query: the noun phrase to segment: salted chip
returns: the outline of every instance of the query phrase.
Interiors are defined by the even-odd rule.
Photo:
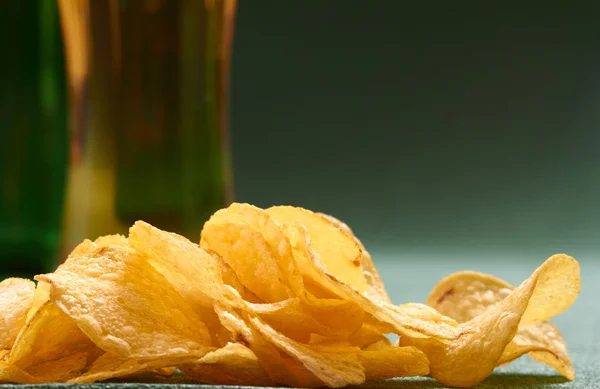
[[[204,248],[208,248],[216,252],[233,270],[241,283],[260,299],[267,303],[282,301],[293,296],[284,273],[280,269],[271,247],[261,233],[240,222],[218,221],[211,219],[204,226],[202,233],[202,244]]]
[[[0,383],[6,383],[29,384],[37,384],[41,382],[29,374],[25,372],[21,369],[4,361],[0,361]]]
[[[341,229],[326,218],[303,208],[287,206],[275,206],[266,210],[280,225],[289,222],[298,222],[306,226],[310,240],[310,244],[318,255],[318,259],[323,266],[326,272],[333,275],[340,280],[351,285],[361,292],[368,288],[362,268],[363,251],[352,235]]]
[[[514,290],[513,286],[493,276],[474,272],[459,272],[444,278],[432,291],[426,303],[441,313],[455,319],[460,322],[465,322],[484,312],[501,301]],[[545,363],[567,378],[573,380],[575,373],[566,346],[558,330],[549,321],[540,321],[534,324],[520,326],[512,341],[507,345],[497,365],[505,364],[528,353],[530,357],[541,363]],[[579,282],[577,278],[573,279],[574,290],[579,290]],[[568,275],[578,274],[578,270],[571,270],[564,274]],[[576,262],[571,262],[570,266],[577,266]],[[563,280],[566,284],[570,282]]]
[[[144,222],[138,221],[129,229],[129,244],[137,251],[143,254],[152,266],[162,274],[185,299],[201,306],[212,308],[214,301],[226,301],[230,304],[236,305],[236,296],[232,294],[230,289],[224,287],[221,266],[216,258],[187,239],[179,235],[163,231]]]
[[[43,382],[63,382],[81,375],[87,365],[88,356],[88,352],[82,351],[83,352],[78,352],[59,359],[46,362],[31,366],[27,371],[32,376]]]
[[[323,382],[312,373],[304,367],[302,363],[282,352],[276,347],[257,330],[246,322],[239,313],[234,310],[230,310],[220,304],[216,304],[215,309],[223,325],[234,334],[235,343],[239,343],[249,348],[257,357],[260,364],[274,382],[278,384],[287,385],[293,387],[306,387],[306,388],[323,386]]]
[[[497,304],[466,322],[459,324],[461,335],[445,345],[435,338],[415,339],[405,336],[400,339],[400,345],[413,345],[425,352],[430,362],[431,375],[439,381],[449,386],[470,387],[487,377],[498,364],[507,345],[512,341],[516,334],[522,319],[526,317],[544,320],[568,307],[567,301],[573,302],[574,298],[558,298],[560,310],[552,306],[551,288],[561,285],[559,290],[567,296],[577,295],[579,288],[579,267],[573,258],[561,254],[552,256],[525,281]],[[574,290],[569,290],[565,285],[570,285]],[[533,307],[533,302],[540,305]]]
[[[365,379],[364,369],[357,356],[359,349],[354,347],[332,347],[302,344],[291,339],[278,332],[257,318],[250,318],[251,325],[261,333],[262,335],[283,352],[300,362],[306,369],[312,373],[327,386],[332,387],[340,387],[350,385],[357,385],[363,383]]]
[[[8,362],[26,371],[35,373],[36,366],[71,357],[76,354],[87,353],[86,359],[90,361],[102,352],[79,328],[76,322],[68,316],[58,307],[49,300],[39,308],[20,333],[9,356]],[[55,368],[55,374],[62,374],[59,368]]]
[[[229,343],[224,347],[209,353],[193,364],[189,364],[179,367],[185,374],[194,379],[204,383],[217,385],[262,386],[275,386],[275,383],[261,366],[255,354],[247,347],[239,343]]]
[[[363,321],[363,311],[359,304],[350,299],[333,299],[317,298],[307,291],[302,280],[292,248],[281,226],[264,210],[244,204],[233,204],[229,208],[219,211],[206,223],[202,232],[202,246],[207,250],[216,252],[235,273],[239,281],[262,301],[276,303],[296,297],[300,300],[295,306],[298,310],[294,312],[288,303],[283,303],[286,307],[265,319],[275,326],[277,321],[290,323],[307,314],[311,319],[306,321],[306,327],[302,334],[297,332],[296,340],[300,336],[307,340],[311,327],[317,331],[317,327],[308,325],[316,320],[322,329],[315,333],[330,336],[347,336],[360,328]],[[295,328],[288,326],[288,332],[303,329],[299,323]],[[248,305],[262,315],[270,313],[259,311],[261,307]],[[289,317],[285,318],[284,313],[289,313]]]
[[[88,383],[110,379],[131,376],[135,374],[154,371],[158,369],[190,363],[198,359],[198,357],[193,355],[177,357],[134,358],[124,358],[111,353],[105,353],[96,360],[89,368],[87,372],[77,377],[70,379],[67,383]]]
[[[382,341],[374,344],[358,353],[359,359],[364,368],[366,380],[374,380],[398,377],[415,376],[421,376],[429,374],[429,363],[425,353],[414,347],[399,347],[390,345],[388,342]]]
[[[163,276],[150,265],[145,257],[128,246],[120,245],[98,246],[95,250],[71,258],[57,269],[55,273],[37,276],[38,280],[50,283],[52,287],[51,296],[53,303],[74,320],[84,333],[97,345],[104,350],[121,356],[133,358],[156,357],[169,358],[194,355],[200,357],[210,350],[211,339],[206,326],[190,304],[181,296]],[[166,314],[170,320],[165,320]]]
[[[35,289],[35,284],[29,280],[18,278],[9,278],[0,282],[0,350],[4,349],[8,350],[12,347],[19,332],[25,323],[28,311],[31,309],[34,299]]]
[[[305,283],[308,289],[320,296],[329,296],[346,301],[351,302],[368,315],[360,317],[361,323],[365,321],[374,326],[382,333],[394,332],[400,335],[409,335],[413,337],[435,337],[443,341],[456,338],[460,333],[456,326],[443,323],[432,323],[426,318],[421,318],[412,311],[388,303],[384,301],[371,298],[333,276],[327,274],[324,269],[316,260],[317,254],[310,245],[310,240],[307,236],[306,227],[298,222],[288,222],[283,225],[283,230],[288,237],[293,249],[294,255],[305,277]],[[346,315],[339,325],[341,326],[350,322],[350,315]],[[328,316],[334,320],[343,316],[333,314]],[[354,307],[354,311],[346,310],[346,312],[358,312]]]
[[[347,224],[332,216],[324,213],[318,213],[318,215],[322,216],[354,238],[361,249],[363,254],[361,260],[362,270],[368,287],[362,292],[369,298],[389,303],[392,303],[386,290],[383,282],[375,266],[371,256],[362,243]]]

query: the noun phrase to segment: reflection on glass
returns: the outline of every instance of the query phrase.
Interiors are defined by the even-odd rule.
[[[129,226],[137,220],[144,220],[161,228],[178,232],[197,242],[204,221],[216,210],[230,202],[231,188],[227,126],[228,75],[235,0],[111,0],[105,1],[59,0],[69,66],[72,132],[71,137],[72,164],[69,174],[64,248],[67,252],[83,239],[111,233],[126,233]]]

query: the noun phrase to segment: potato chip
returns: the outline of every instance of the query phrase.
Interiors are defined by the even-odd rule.
[[[3,361],[0,361],[0,383],[6,383],[29,384],[36,384],[41,382],[22,370],[15,366]]]
[[[40,281],[38,281],[36,286],[33,300],[32,305],[27,314],[27,322],[32,318],[41,306],[49,300],[50,296],[50,284]]]
[[[367,287],[364,292],[366,296],[372,299],[382,301],[388,303],[392,303],[388,295],[383,282],[375,266],[371,256],[362,243],[356,236],[349,226],[340,220],[330,215],[323,213],[317,213],[321,216],[324,217],[339,228],[341,229],[354,238],[356,242],[360,247],[363,254],[361,260],[362,269],[367,285]]]
[[[363,272],[362,265],[363,253],[360,246],[352,236],[335,225],[326,218],[303,208],[287,206],[275,206],[266,210],[275,220],[281,224],[288,222],[298,222],[306,226],[310,240],[310,244],[318,255],[318,260],[323,266],[326,272],[333,275],[340,280],[351,285],[361,292],[368,287]]]
[[[19,332],[25,323],[28,311],[31,309],[34,299],[35,289],[35,285],[32,281],[19,278],[8,278],[0,282],[0,350],[4,349],[7,350],[12,347]]]
[[[129,230],[129,244],[137,251],[143,254],[153,267],[164,276],[183,297],[187,301],[193,302],[198,305],[212,308],[214,301],[226,301],[231,304],[235,304],[236,299],[229,289],[224,288],[220,265],[216,259],[198,246],[185,238],[176,234],[163,231],[144,222],[138,221]]]
[[[192,378],[208,384],[223,385],[234,385],[275,386],[275,383],[261,366],[256,356],[250,349],[243,345],[238,343],[229,343],[224,347],[209,353],[195,363],[182,366],[179,367],[184,373]]]
[[[330,387],[340,387],[348,385],[357,385],[362,383],[365,379],[364,369],[357,356],[359,349],[354,347],[330,347],[324,346],[321,348],[315,345],[312,346],[299,343],[283,335],[264,323],[259,318],[251,318],[250,321],[253,327],[259,331],[262,335],[283,352],[294,358],[326,385]]]
[[[266,339],[265,339],[261,333],[254,328],[248,325],[244,319],[234,310],[230,310],[218,304],[215,309],[223,325],[234,334],[235,341],[249,348],[257,357],[260,364],[275,383],[296,387],[316,387],[323,386],[323,382],[303,366],[300,362],[281,352]]]
[[[575,260],[565,255],[552,256],[525,281],[497,304],[470,320],[459,325],[462,332],[458,338],[445,345],[435,338],[423,339],[413,339],[401,336],[400,345],[413,345],[424,351],[430,362],[431,375],[444,384],[459,387],[469,387],[479,382],[489,375],[498,364],[507,345],[512,341],[523,318],[527,315],[531,318],[545,320],[551,315],[568,308],[568,301],[573,302],[572,296],[579,290],[579,269]],[[565,296],[558,298],[559,308],[552,307],[551,288],[556,286]],[[557,280],[570,283],[572,290]],[[533,303],[540,304],[532,308]]]
[[[38,276],[39,280],[50,283],[52,301],[74,320],[84,333],[97,345],[106,351],[122,356],[138,358],[160,356],[164,358],[169,357],[196,355],[201,356],[210,350],[211,338],[205,325],[193,309],[161,274],[148,264],[147,259],[129,247],[118,245],[99,246],[96,250],[73,257],[59,267],[55,273]]]
[[[358,354],[359,359],[365,370],[365,376],[367,380],[373,380],[407,376],[416,376],[427,375],[429,372],[429,363],[427,358],[423,352],[414,347],[397,347],[385,342],[379,342],[364,350],[361,350]]]
[[[331,336],[345,336],[358,330],[362,325],[363,309],[352,300],[345,301],[338,299],[319,299],[307,292],[300,275],[292,249],[280,225],[263,210],[242,204],[234,204],[228,208],[217,212],[205,226],[202,232],[203,248],[216,252],[234,271],[241,284],[246,287],[262,301],[269,302],[278,302],[289,300],[287,296],[297,296],[301,302],[295,306],[302,311],[292,312],[288,304],[286,311],[278,310],[277,317],[281,320],[290,322],[303,315],[308,315],[319,323],[322,329],[316,333]],[[311,333],[307,329],[302,335],[306,340]],[[281,315],[286,312],[292,315],[287,319]],[[307,324],[315,321],[308,319]],[[255,228],[262,228],[261,232]],[[271,314],[271,320],[275,319]]]
[[[453,318],[460,322],[467,321],[484,312],[490,307],[498,303],[514,290],[513,286],[493,276],[474,272],[459,272],[445,278],[435,287],[426,303],[440,312]],[[527,353],[534,359],[551,367],[567,378],[572,380],[575,373],[563,340],[558,330],[550,323],[546,321],[542,321],[526,326],[520,325],[516,335],[506,348],[497,365],[505,364]],[[563,274],[570,275],[577,274],[578,270],[572,270]],[[579,282],[576,276],[574,282],[576,286],[575,290],[579,289]],[[576,262],[570,262],[570,265],[577,266]]]
[[[153,371],[160,368],[186,364],[198,359],[197,356],[192,355],[179,357],[140,358],[125,358],[109,353],[105,353],[96,360],[90,367],[88,371],[81,375],[68,381],[68,383],[89,383],[114,378],[130,376],[139,373]]]
[[[211,219],[205,224],[202,234],[203,248],[209,248],[218,253],[221,257],[233,270],[241,283],[260,299],[267,303],[282,301],[293,296],[286,279],[274,258],[275,254],[268,243],[259,232],[244,224],[225,221],[216,222]]]
[[[306,227],[299,223],[290,221],[283,225],[283,230],[289,238],[295,257],[306,278],[312,280],[312,285],[318,285],[321,289],[322,293],[342,299],[357,305],[372,317],[371,324],[376,325],[381,332],[395,332],[401,335],[410,335],[414,337],[434,336],[440,339],[452,339],[458,336],[460,331],[454,326],[432,323],[410,314],[401,307],[397,307],[382,301],[371,299],[359,292],[353,287],[336,278],[335,276],[327,274],[324,269],[316,260],[317,253],[310,247],[310,240],[306,235]],[[343,322],[338,325],[349,324],[348,318],[344,318]],[[333,313],[330,317],[334,319],[341,316]],[[369,317],[364,319],[368,321]]]
[[[87,365],[88,353],[84,351],[72,354],[62,358],[34,365],[27,369],[27,372],[37,379],[43,382],[63,382],[81,375]]]
[[[63,311],[49,300],[39,308],[20,333],[8,358],[8,362],[26,371],[33,366],[69,357],[82,352],[97,355],[99,350],[95,345],[79,328],[74,320],[62,312]]]

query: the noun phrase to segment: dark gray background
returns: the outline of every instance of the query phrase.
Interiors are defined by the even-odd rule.
[[[600,245],[600,160],[597,154],[600,118],[600,6],[595,2],[502,2],[394,1],[253,0],[239,2],[232,72],[232,136],[237,200],[261,205],[292,204],[330,213],[344,219],[373,250],[448,250],[490,253],[507,249],[527,252],[542,260],[553,252],[596,253]]]

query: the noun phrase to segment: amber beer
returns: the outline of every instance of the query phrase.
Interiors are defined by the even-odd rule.
[[[230,202],[232,192],[227,118],[230,55],[236,0],[59,0],[69,73],[71,108],[71,162],[65,216],[64,253],[86,238],[93,239],[101,235],[127,232],[128,227],[137,220],[144,220],[161,228],[177,232],[197,242],[203,224],[212,213]]]

